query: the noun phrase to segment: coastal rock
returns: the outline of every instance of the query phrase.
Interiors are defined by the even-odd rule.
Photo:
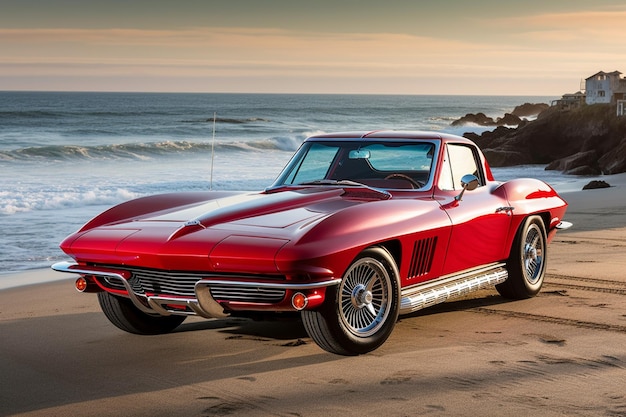
[[[495,121],[491,118],[480,112],[475,114],[469,113],[462,117],[456,120],[451,123],[452,126],[457,126],[461,125],[474,124],[481,126],[495,126]]]
[[[475,124],[481,126],[519,126],[527,121],[522,117],[533,117],[538,115],[550,107],[548,104],[542,103],[525,103],[515,107],[511,113],[505,113],[503,117],[496,118],[495,120],[481,112],[475,114],[473,113],[469,113],[451,123],[452,126],[458,126],[470,124]]]
[[[485,157],[490,165],[495,167],[520,165],[532,163],[525,157],[524,153],[519,152],[495,149],[483,149],[482,151]]]
[[[546,169],[560,170],[571,174],[584,175],[611,174],[626,172],[626,117],[617,117],[614,106],[606,104],[595,104],[564,112],[552,107],[543,111],[536,120],[526,122],[516,128],[500,128],[478,135],[472,133],[463,135],[472,140],[486,153],[488,162],[495,167],[522,164],[549,164]]]
[[[551,107],[545,103],[525,103],[515,107],[512,114],[521,118],[526,117],[538,116],[541,112]]]
[[[605,188],[609,188],[610,186],[607,182],[600,180],[593,180],[595,181],[591,181],[582,188],[583,190],[594,189]]]
[[[505,113],[504,117],[500,118],[498,118],[496,123],[498,126],[502,126],[506,125],[511,126],[517,126],[521,124],[523,120],[519,117],[513,114],[509,113]]]
[[[481,148],[485,149],[490,148],[497,146],[498,139],[504,137],[515,129],[503,126],[498,126],[492,131],[484,131],[481,135],[471,132],[466,133],[462,135],[476,143],[480,143]],[[492,146],[495,142],[497,144]]]
[[[508,125],[513,126],[517,126],[523,121],[519,117],[511,113],[507,113],[501,118],[494,119],[485,115],[484,113],[477,113],[475,114],[469,113],[459,119],[452,122],[451,125],[455,126],[471,124],[475,124],[481,126],[503,126]]]
[[[595,175],[601,173],[597,164],[598,158],[598,153],[594,150],[588,150],[590,151],[579,152],[569,156],[554,161],[548,164],[545,169],[548,170],[556,170],[561,171],[567,174],[582,175]],[[580,169],[584,167],[584,170]]]
[[[614,174],[624,172],[626,172],[626,138],[621,141],[621,142],[616,148],[608,152],[601,157],[598,161],[599,166],[603,174]]]
[[[570,175],[590,176],[595,175],[599,175],[600,173],[597,169],[593,167],[588,165],[583,165],[585,166],[579,166],[563,172],[564,173]]]

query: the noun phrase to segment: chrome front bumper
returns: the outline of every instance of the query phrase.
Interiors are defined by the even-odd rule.
[[[153,296],[137,293],[128,281],[126,271],[113,269],[84,266],[71,262],[60,262],[51,266],[55,271],[113,279],[124,287],[128,295],[127,296],[140,311],[152,315],[196,315],[208,318],[221,318],[229,316],[224,309],[213,297],[210,290],[211,286],[230,287],[250,287],[272,289],[295,290],[312,290],[339,284],[342,279],[330,279],[325,281],[308,283],[274,283],[259,281],[254,282],[208,278],[199,279],[195,284],[194,289],[195,297]],[[166,306],[178,306],[185,309],[171,309]]]

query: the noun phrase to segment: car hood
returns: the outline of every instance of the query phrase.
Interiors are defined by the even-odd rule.
[[[233,222],[266,228],[284,228],[297,222],[332,211],[337,210],[336,204],[327,204],[332,201],[341,201],[343,206],[354,204],[340,197],[345,193],[343,189],[333,188],[335,189],[310,189],[295,191],[286,191],[273,194],[259,193],[253,193],[230,196],[213,200],[191,207],[163,214],[149,215],[139,220],[143,223],[152,222],[165,222],[184,223],[182,227],[196,227],[207,228]]]
[[[130,219],[111,223],[80,232],[67,238],[61,246],[64,251],[78,260],[101,263],[137,265],[168,268],[183,268],[183,265],[174,265],[164,259],[187,258],[184,269],[204,269],[207,255],[219,257],[219,253],[241,253],[242,249],[269,259],[286,243],[304,233],[324,218],[353,206],[389,198],[386,194],[375,190],[356,188],[328,187],[311,187],[302,189],[269,193],[251,193],[229,196],[168,210],[147,214]]]

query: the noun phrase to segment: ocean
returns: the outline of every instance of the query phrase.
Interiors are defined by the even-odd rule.
[[[177,191],[218,190],[261,190],[270,185],[302,141],[312,134],[339,131],[390,129],[403,130],[430,130],[458,134],[470,131],[479,133],[486,129],[476,126],[450,127],[452,121],[468,113],[482,112],[491,117],[500,117],[522,103],[548,103],[556,97],[482,96],[216,94],[0,92],[0,274],[47,267],[57,261],[67,259],[58,247],[61,240],[97,214],[115,204],[140,196]],[[493,169],[496,178],[502,180],[518,177],[536,177],[547,181],[558,189],[572,180],[554,171],[544,171],[543,165]]]

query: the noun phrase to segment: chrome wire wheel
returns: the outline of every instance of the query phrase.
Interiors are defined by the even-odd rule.
[[[352,265],[346,273],[339,289],[339,311],[340,317],[346,329],[356,337],[367,337],[373,335],[384,325],[389,314],[389,293],[392,286],[390,274],[381,262],[373,258],[367,257],[360,259]]]
[[[532,286],[541,278],[543,270],[544,254],[544,240],[542,237],[541,231],[537,224],[531,224],[527,230],[523,248],[522,259],[525,277]]]
[[[356,355],[371,352],[385,342],[391,333],[398,317],[400,302],[399,272],[394,258],[385,247],[371,247],[365,249],[355,258],[342,276],[342,281],[337,287],[327,290],[325,302],[319,309],[301,311],[303,323],[310,337],[324,350],[341,355]]]
[[[547,263],[547,235],[544,222],[540,216],[534,215],[524,219],[518,230],[512,246],[507,264],[508,278],[503,283],[496,285],[496,289],[504,297],[514,299],[524,299],[536,296],[539,292],[543,284]]]

